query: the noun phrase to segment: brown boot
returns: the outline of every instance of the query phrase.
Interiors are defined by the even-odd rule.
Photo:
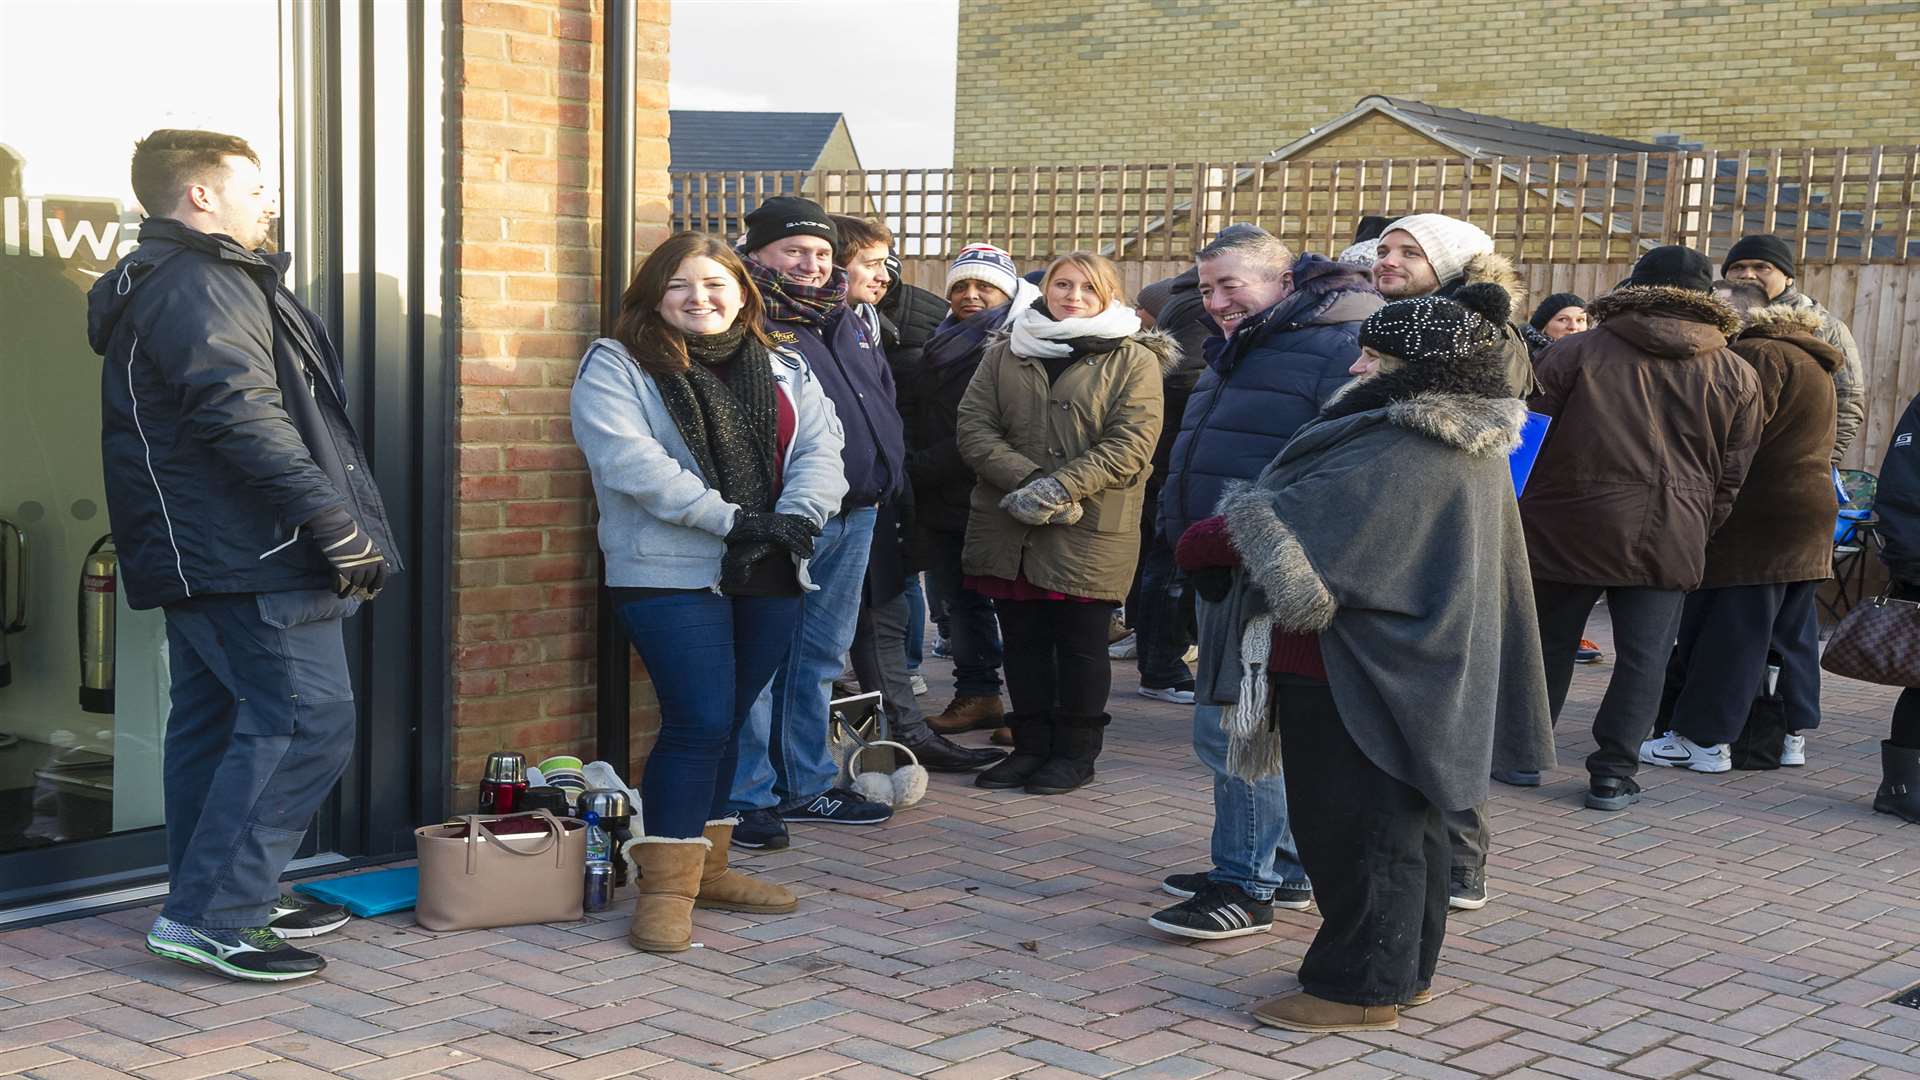
[[[797,909],[797,898],[784,887],[748,876],[729,868],[729,853],[735,820],[708,821],[703,834],[712,846],[707,850],[694,907],[753,913],[787,913]]]
[[[1329,1032],[1379,1030],[1396,1030],[1398,1025],[1398,1008],[1394,1005],[1360,1006],[1328,1001],[1300,990],[1261,1003],[1252,1010],[1253,1018],[1263,1025],[1303,1032]]]
[[[989,737],[989,742],[995,745],[1004,746],[1014,746],[1013,733],[1011,727],[999,727],[994,730]]]
[[[710,845],[706,838],[675,839],[642,837],[631,843],[629,852],[641,874],[638,884],[639,892],[627,937],[638,950],[653,952],[678,952],[691,946],[691,915]]]
[[[938,734],[953,735],[975,730],[1000,728],[1004,715],[1004,706],[998,695],[977,695],[973,696],[956,696],[940,714],[926,718],[927,726]]]

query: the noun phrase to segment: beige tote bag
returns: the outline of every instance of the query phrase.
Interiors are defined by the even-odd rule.
[[[578,921],[583,915],[586,826],[581,820],[556,817],[542,809],[531,814],[465,816],[460,823],[426,826],[415,830],[420,882],[415,920],[424,929],[445,931]],[[489,826],[509,817],[543,819],[546,827],[541,836],[501,838]]]

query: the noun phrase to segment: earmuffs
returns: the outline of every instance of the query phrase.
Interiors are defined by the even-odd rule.
[[[920,802],[927,792],[929,781],[928,771],[920,765],[911,749],[900,743],[886,740],[875,740],[853,747],[848,753],[846,764],[851,790],[862,797],[899,810]],[[868,750],[885,747],[905,755],[908,762],[887,774],[861,773],[859,762],[861,755]]]

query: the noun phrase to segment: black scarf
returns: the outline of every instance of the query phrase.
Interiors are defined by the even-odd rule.
[[[775,457],[778,451],[778,407],[768,351],[739,324],[719,334],[685,338],[691,365],[682,373],[655,377],[668,410],[706,479],[726,500],[749,512],[769,512],[774,506]],[[710,371],[710,365],[728,364],[725,382]]]
[[[964,319],[958,319],[950,314],[942,321],[924,345],[922,355],[924,365],[930,368],[939,368],[954,364],[977,355],[991,332],[1004,324],[1011,309],[1011,302],[987,309]]]

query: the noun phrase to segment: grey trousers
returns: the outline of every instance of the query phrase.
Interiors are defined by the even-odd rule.
[[[924,716],[913,693],[906,661],[905,648],[909,608],[906,595],[902,593],[888,600],[861,606],[849,657],[863,691],[881,693],[890,731],[895,738],[928,734]]]
[[[1466,810],[1441,812],[1448,836],[1452,867],[1484,871],[1490,843],[1490,835],[1484,802]]]

